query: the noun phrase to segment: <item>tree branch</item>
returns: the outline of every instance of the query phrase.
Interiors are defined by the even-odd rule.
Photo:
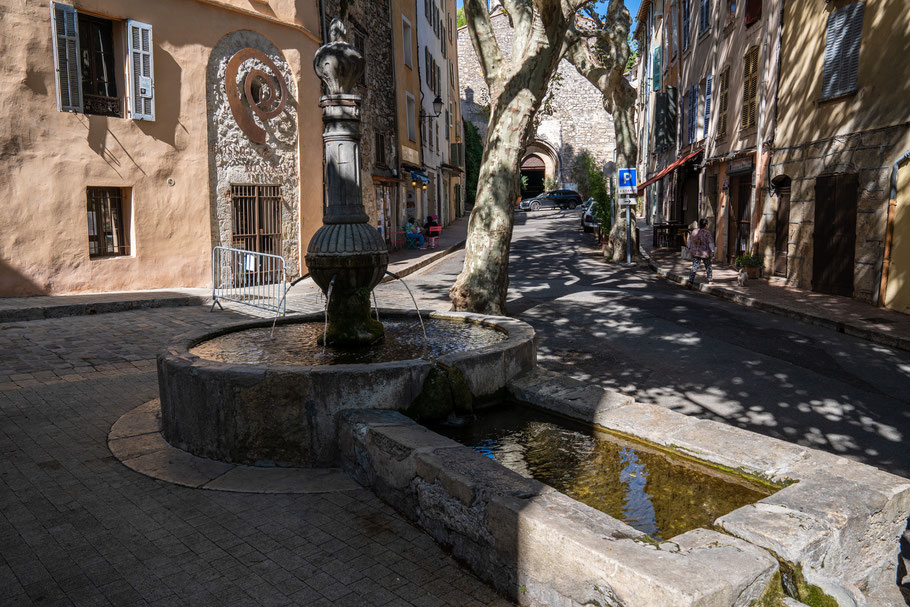
[[[503,64],[505,60],[494,34],[485,2],[481,0],[465,0],[464,5],[466,22],[475,52],[483,73],[484,78],[492,98]]]

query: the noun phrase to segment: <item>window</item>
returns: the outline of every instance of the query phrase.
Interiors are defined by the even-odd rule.
[[[441,50],[441,54],[444,59],[447,58],[447,45],[445,41],[445,27],[441,27],[441,42],[440,46]]]
[[[414,96],[409,93],[405,93],[406,97],[407,130],[409,140],[415,142],[417,141],[416,125],[416,104]]]
[[[454,64],[450,59],[448,62],[449,72],[449,76],[450,88],[454,90],[456,86],[455,83]]]
[[[653,54],[652,87],[652,91],[659,91],[661,87],[661,46],[655,46],[652,53]]]
[[[737,4],[737,0],[727,0],[727,14],[728,20],[732,21],[735,17],[736,10]]]
[[[447,28],[449,43],[453,43],[452,36],[452,32],[453,28],[452,23],[452,17],[450,13],[447,20],[448,26]]]
[[[762,4],[763,0],[746,0],[746,5],[744,22],[747,27],[755,23],[760,20],[762,12]]]
[[[676,59],[678,48],[678,26],[677,5],[675,0],[671,0],[670,11],[670,54],[671,60]]]
[[[124,111],[122,83],[126,83],[126,91],[129,97],[129,118],[141,120],[155,120],[153,72],[152,29],[150,25],[130,20],[126,22],[126,49],[116,48],[122,32],[120,23],[78,13],[73,6],[52,2],[51,23],[55,41],[54,63],[57,76],[57,110],[118,117],[123,117]],[[125,61],[117,59],[125,55]]]
[[[412,31],[410,22],[402,15],[402,34],[403,56],[404,64],[408,67],[413,68],[413,63],[412,48],[413,44],[412,39]]]
[[[376,165],[383,166],[387,165],[386,155],[385,138],[384,134],[377,132],[375,134],[375,143],[374,160]]]
[[[743,98],[741,122],[741,128],[746,129],[755,126],[756,122],[757,106],[758,55],[758,47],[754,46],[748,51],[744,58],[743,85]]]
[[[722,71],[720,76],[719,103],[718,130],[717,131],[718,137],[723,137],[727,134],[728,120],[729,77],[729,66]]]
[[[353,45],[357,51],[361,54],[362,57],[366,57],[366,36],[364,32],[357,28],[354,28],[353,35]],[[367,68],[366,64],[370,62],[365,62],[358,85],[366,86],[367,78]]]
[[[863,18],[865,2],[853,2],[831,13],[828,17],[825,46],[822,91],[821,98],[828,99],[852,93],[857,90],[858,65],[862,33]]]
[[[682,0],[682,46],[684,51],[689,48],[690,38],[690,24],[691,4],[691,0]]]
[[[128,228],[124,220],[129,217],[124,206],[124,190],[118,187],[87,187],[87,209],[89,252],[91,258],[129,255]]]
[[[704,34],[709,29],[710,23],[711,0],[700,0],[699,13],[699,35]]]
[[[113,45],[113,23],[108,20],[80,14],[78,19],[81,60],[82,97],[85,113],[118,117],[122,117],[122,101],[117,92],[115,61],[115,53]]]
[[[433,16],[431,5],[431,0],[424,0],[425,15],[428,22],[432,25],[433,21]]]
[[[282,204],[280,185],[231,184],[232,214],[232,247],[244,250],[281,256],[281,244],[282,224],[281,212]],[[235,281],[247,284],[252,273],[259,276],[258,280],[271,284],[278,280],[277,269],[267,264],[257,264],[248,255],[242,269],[236,268]]]
[[[690,145],[695,142],[697,129],[698,115],[697,106],[698,108],[698,94],[699,88],[697,83],[690,88],[688,95],[688,118],[687,133],[688,137],[687,141]]]

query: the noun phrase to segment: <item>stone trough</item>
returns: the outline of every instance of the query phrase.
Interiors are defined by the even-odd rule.
[[[782,575],[789,580],[796,569],[806,582],[801,598],[812,604],[851,606],[905,606],[897,583],[900,536],[906,531],[910,500],[910,482],[867,465],[711,421],[689,417],[564,377],[537,371],[514,379],[508,384],[514,398],[554,413],[639,438],[705,462],[788,485],[770,496],[718,518],[713,528],[689,531],[658,545],[644,534],[533,479],[524,478],[479,453],[433,432],[395,411],[345,411],[337,417],[343,465],[355,478],[420,526],[481,577],[523,605],[721,606],[775,605],[803,604],[780,593]]]

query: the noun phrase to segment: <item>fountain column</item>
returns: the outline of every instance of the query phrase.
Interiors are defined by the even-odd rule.
[[[369,218],[363,206],[360,161],[360,96],[352,93],[363,72],[365,60],[354,47],[346,42],[344,25],[336,17],[330,27],[330,42],[317,49],[313,68],[325,85],[326,93],[320,100],[324,126],[323,136],[325,152],[324,179],[326,207],[322,225],[310,241],[305,259],[308,269],[316,283],[327,296],[328,326],[324,337],[326,345],[343,346],[362,346],[375,342],[383,336],[383,326],[370,316],[370,293],[384,275],[388,264],[388,251],[376,228],[369,225]]]

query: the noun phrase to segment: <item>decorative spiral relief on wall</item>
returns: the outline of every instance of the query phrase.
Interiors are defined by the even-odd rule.
[[[251,111],[263,122],[273,119],[281,113],[288,101],[289,93],[284,77],[269,57],[260,50],[252,48],[244,48],[233,55],[227,65],[225,76],[225,86],[230,108],[237,123],[250,140],[257,144],[264,144],[266,139],[266,131],[256,123]],[[238,74],[242,65],[245,61],[254,61],[265,67],[268,72],[258,67],[252,67],[243,77],[243,95],[238,84]]]

